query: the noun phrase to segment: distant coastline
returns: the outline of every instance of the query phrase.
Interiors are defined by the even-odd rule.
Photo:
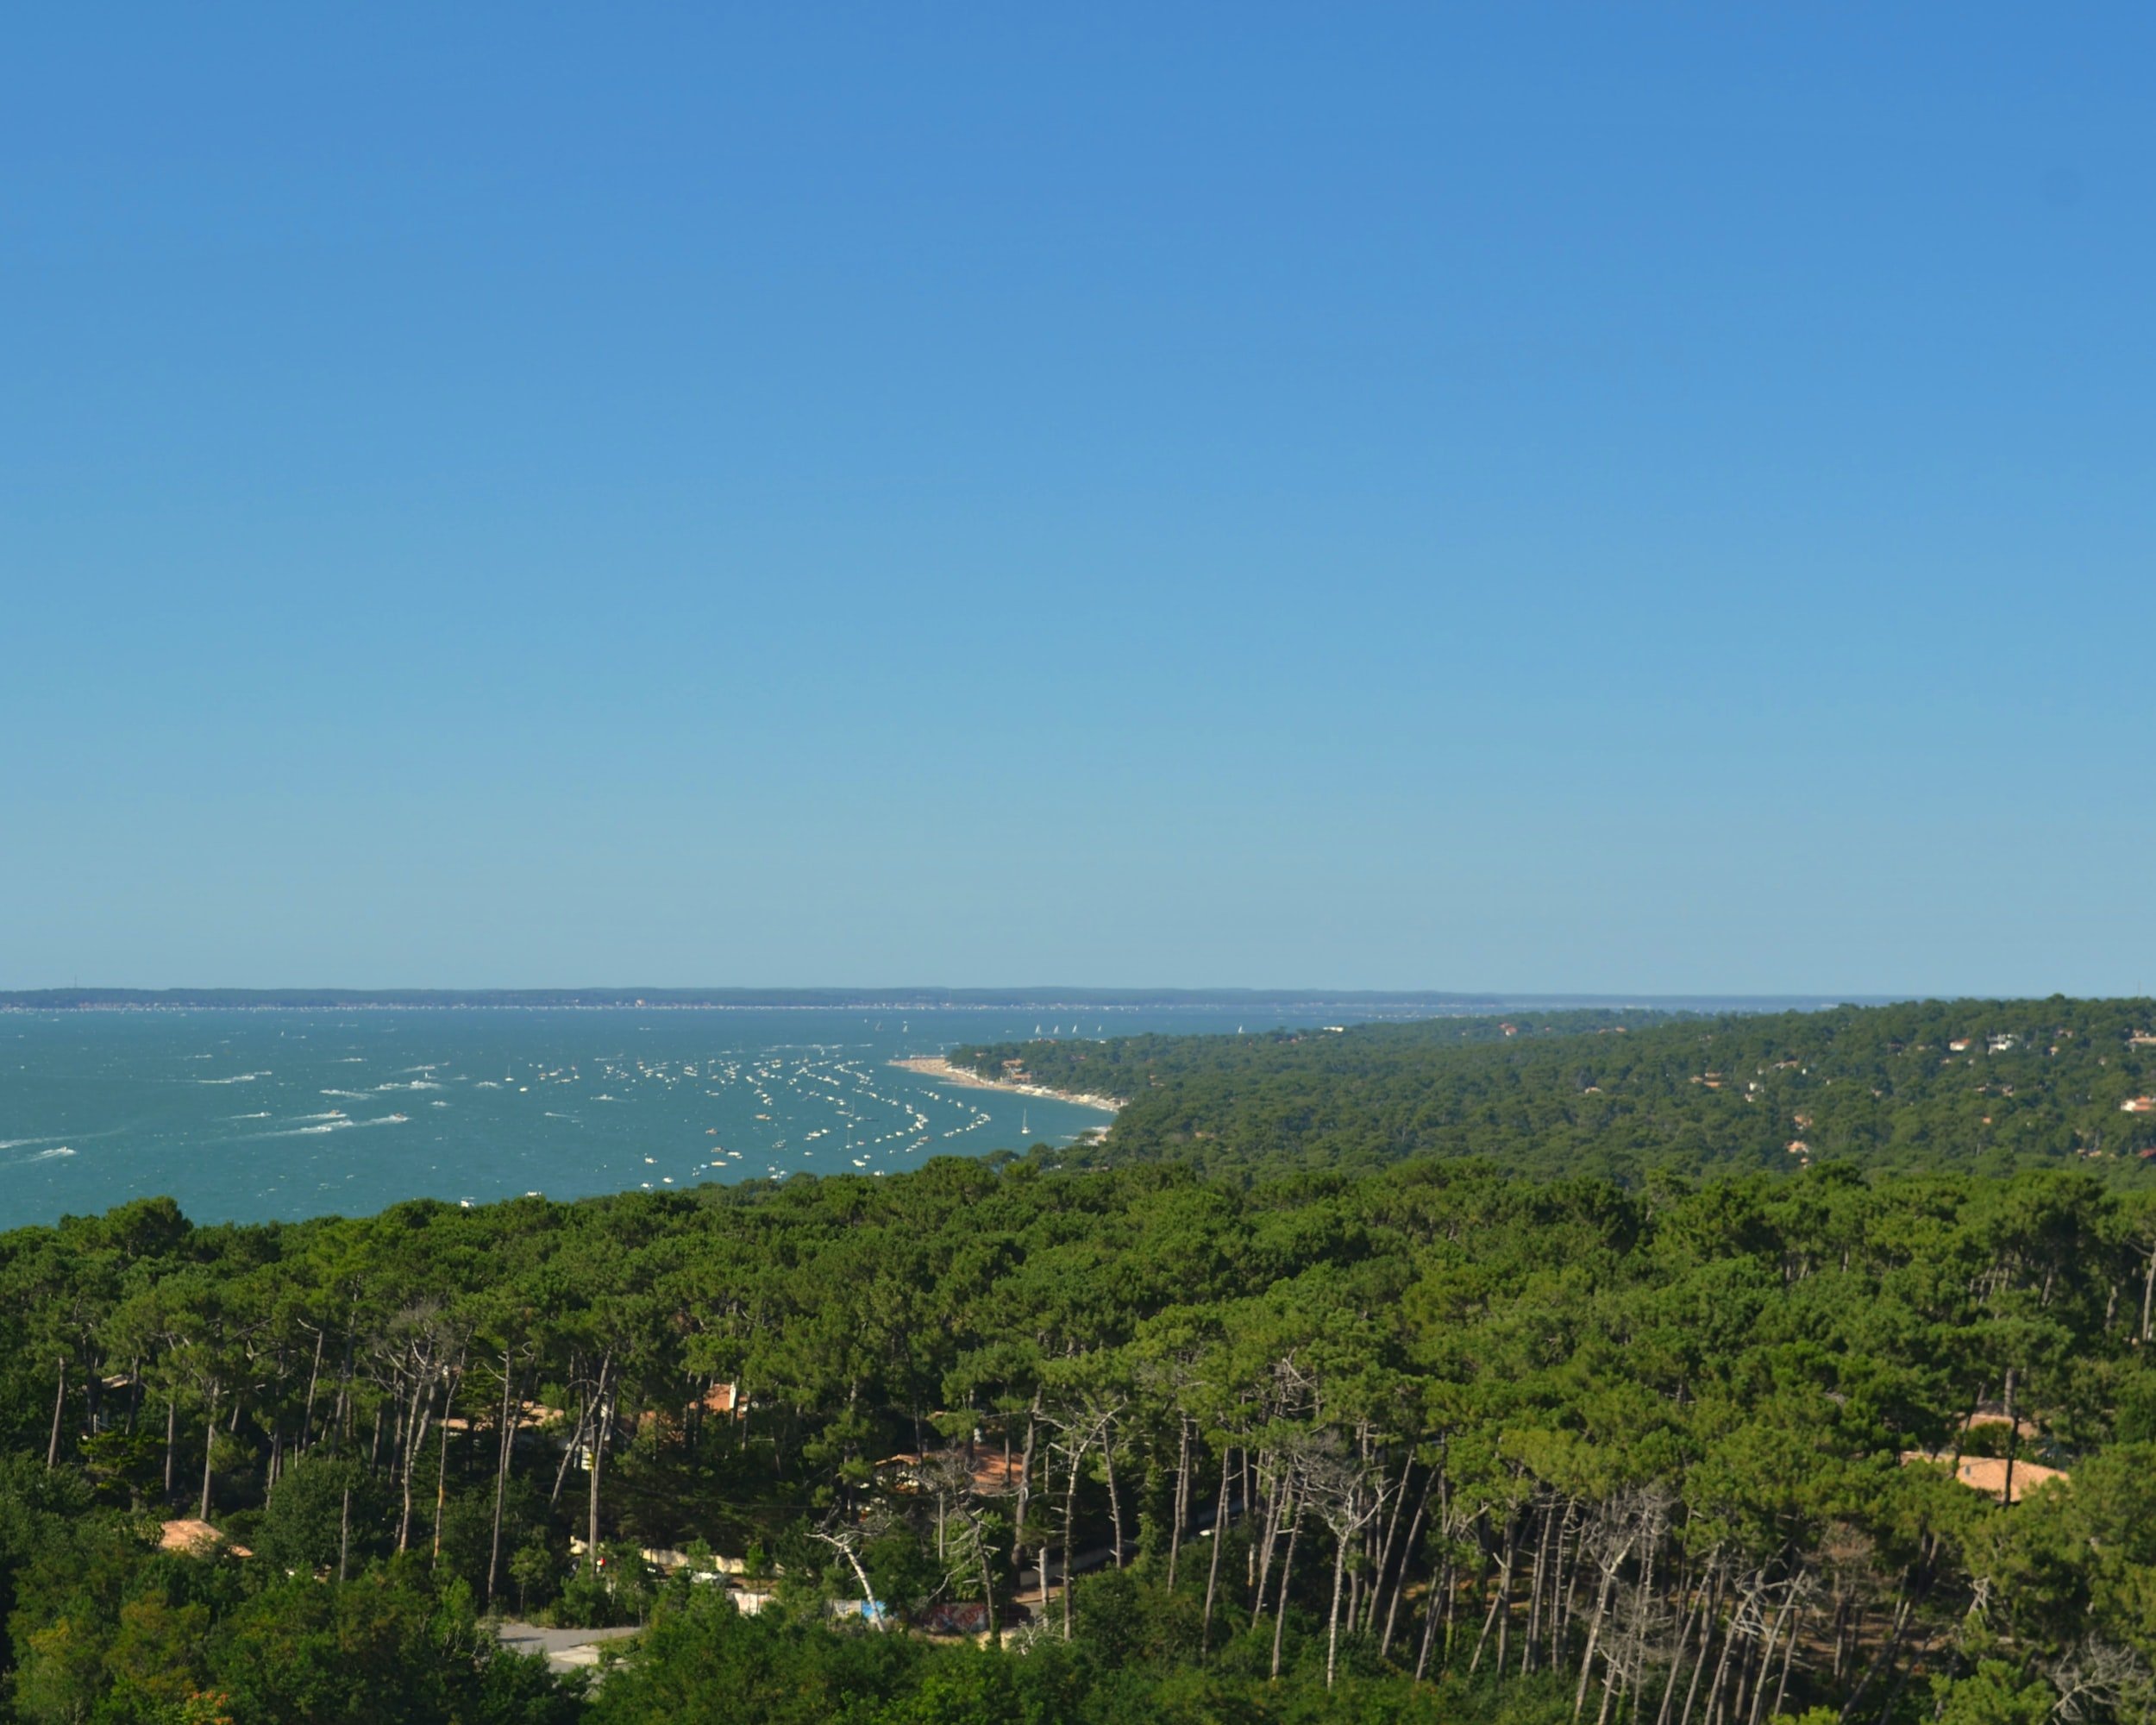
[[[147,1010],[302,1010],[430,1009],[854,1010],[908,1013],[990,1007],[1094,1012],[1225,1009],[1248,1013],[1253,1019],[1312,1021],[1343,1011],[1360,1019],[1426,1018],[1520,1010],[1608,1007],[1708,1012],[1809,1010],[1840,1004],[1884,1004],[1887,997],[1533,995],[1465,992],[1229,988],[1127,989],[1044,987],[989,988],[891,986],[886,988],[403,989],[179,988],[163,989],[82,987],[0,990],[0,1011]]]
[[[988,1078],[969,1069],[957,1066],[941,1057],[907,1057],[892,1060],[889,1064],[960,1087],[984,1088],[1084,1106],[1115,1114],[1125,1105],[1124,1100],[1090,1093],[1068,1092],[1037,1084]]]

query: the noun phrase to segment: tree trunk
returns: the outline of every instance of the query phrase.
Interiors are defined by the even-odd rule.
[[[1382,1540],[1377,1544],[1371,1575],[1368,1603],[1362,1620],[1365,1634],[1375,1630],[1399,1530],[1401,1513],[1405,1504],[1413,1468],[1412,1452],[1404,1464],[1402,1472],[1392,1496],[1391,1509],[1388,1512]]]
[[[1040,1398],[1037,1391],[1028,1412],[1025,1442],[1020,1458],[1013,1525],[1014,1541],[1012,1553],[1014,1572],[1022,1579],[1025,1519],[1031,1495],[1031,1479]],[[1045,1565],[1044,1558],[1042,1571],[1043,1596],[1041,1608],[1044,1615],[1047,1608]],[[1005,1422],[1006,1482],[1008,1477],[1008,1419]]]
[[[1798,1625],[1793,1625],[1784,1646],[1783,1661],[1774,1703],[1773,1714],[1776,1718],[1781,1716],[1791,1665],[1801,1626],[1801,1618]]]
[[[1278,1602],[1275,1619],[1270,1670],[1270,1679],[1276,1681],[1280,1674],[1285,1613],[1288,1606],[1293,1561],[1298,1540],[1303,1507],[1299,1494],[1294,1499],[1290,1517],[1288,1544],[1283,1560]]]
[[[993,1596],[992,1569],[986,1541],[976,1522],[974,1530],[975,1548],[980,1557],[987,1631],[992,1644],[999,1649],[1003,1646],[1000,1622]]]
[[[1787,1595],[1773,1622],[1758,1661],[1758,1677],[1755,1684],[1752,1703],[1749,1716],[1750,1725],[1760,1725],[1765,1687],[1765,1674],[1771,1664],[1776,1646],[1796,1602],[1798,1587],[1793,1578],[1789,1584]]]
[[[1683,1673],[1686,1660],[1686,1648],[1690,1640],[1692,1629],[1703,1602],[1703,1594],[1686,1604],[1677,1635],[1674,1643],[1670,1667],[1665,1675],[1655,1725],[1667,1725],[1679,1678]],[[1680,1585],[1679,1599],[1683,1599],[1685,1590]]]
[[[2002,1506],[2011,1506],[2015,1463],[2018,1449],[2018,1428],[2015,1393],[2017,1374],[2015,1369],[2009,1367],[2005,1374],[2004,1392],[2004,1412],[2008,1431],[2008,1450],[2001,1499]]]
[[[327,1327],[317,1331],[304,1408],[302,1425],[297,1446],[303,1455],[308,1448],[311,1438],[313,1413]]]
[[[1179,1452],[1167,1585],[1171,1593],[1175,1588],[1179,1564],[1180,1547],[1188,1510],[1190,1456],[1190,1422],[1188,1414],[1179,1415]]]
[[[332,1430],[335,1433],[340,1454],[349,1438],[351,1421],[354,1410],[350,1392],[354,1343],[348,1326],[348,1333],[342,1357],[336,1402],[332,1414]]]
[[[1112,1439],[1107,1424],[1104,1422],[1101,1431],[1105,1477],[1110,1501],[1112,1527],[1114,1543],[1113,1563],[1118,1571],[1124,1567],[1124,1527],[1112,1456]]]
[[[1426,1620],[1414,1671],[1414,1681],[1419,1684],[1424,1681],[1438,1626],[1438,1594],[1441,1590],[1445,1596],[1446,1618],[1450,1622],[1454,1575],[1451,1559],[1448,1555],[1440,1570],[1433,1570],[1431,1592],[1426,1605]]]
[[[1567,1499],[1564,1517],[1557,1526],[1552,1590],[1552,1605],[1549,1626],[1549,1663],[1553,1669],[1561,1667],[1570,1623],[1575,1615],[1579,1555],[1584,1546],[1585,1530],[1581,1527],[1576,1500]],[[1569,1570],[1566,1564],[1567,1539],[1576,1530],[1579,1536],[1572,1540],[1573,1554]]]
[[[843,1540],[831,1535],[819,1534],[815,1536],[837,1549],[844,1556],[856,1574],[862,1590],[867,1615],[881,1634],[887,1629],[884,1614],[874,1595],[865,1571],[853,1548]]]
[[[172,1496],[174,1486],[176,1443],[176,1396],[168,1396],[166,1427],[164,1461],[164,1495],[168,1504]]]
[[[510,1350],[505,1349],[502,1402],[498,1428],[498,1447],[492,1508],[490,1552],[485,1600],[486,1609],[491,1611],[496,1596],[506,1484],[511,1467],[514,1434],[513,1414],[511,1409],[513,1373]]]
[[[210,1517],[212,1490],[212,1475],[218,1387],[213,1381],[208,1391],[208,1410],[205,1421],[205,1449],[198,1515],[206,1522]]]
[[[441,1434],[437,1472],[437,1490],[434,1516],[430,1565],[438,1566],[441,1546],[442,1527],[446,1503],[446,1473],[449,1440],[449,1420],[462,1367],[461,1362],[445,1389],[442,1419],[440,1422]]]
[[[1281,1492],[1266,1493],[1263,1534],[1256,1553],[1256,1566],[1252,1586],[1252,1611],[1251,1628],[1255,1630],[1263,1621],[1273,1552],[1278,1536],[1282,1497]],[[1262,1454],[1257,1469],[1257,1477],[1262,1482],[1265,1477],[1264,1459]]]
[[[1407,1584],[1418,1536],[1425,1520],[1431,1495],[1438,1471],[1434,1467],[1426,1484],[1407,1531],[1378,1650],[1381,1660],[1387,1654],[1395,1633],[1398,1611]],[[1372,1611],[1375,1616],[1375,1591]]]
[[[400,1464],[401,1509],[396,1549],[400,1554],[409,1549],[409,1535],[412,1509],[412,1484],[415,1468],[433,1414],[432,1386],[423,1380],[416,1386],[410,1420],[405,1423]]]
[[[46,1466],[48,1471],[56,1466],[66,1384],[66,1362],[64,1356],[58,1362],[58,1381],[51,1424]]]
[[[1739,1640],[1738,1629],[1746,1603],[1745,1596],[1740,1593],[1722,1640],[1722,1647],[1710,1685],[1708,1718],[1710,1725],[1720,1709],[1724,1684],[1731,1655]]]
[[[1576,1722],[1582,1710],[1610,1596],[1614,1589],[1617,1567],[1620,1566],[1629,1549],[1630,1540],[1617,1552],[1613,1563],[1602,1564],[1597,1559],[1602,1573],[1594,1615],[1582,1662],[1580,1677],[1572,1709],[1572,1718]]]
[[[1664,1528],[1659,1510],[1650,1511],[1640,1534],[1644,1547],[1639,1584],[1635,1590],[1628,1646],[1639,1663],[1639,1675],[1644,1685],[1647,1657],[1646,1642],[1649,1612],[1655,1596],[1655,1571],[1658,1547]],[[1625,1675],[1625,1688],[1628,1694],[1631,1688],[1630,1675]],[[1605,1709],[1610,1697],[1606,1689]]]
[[[572,1462],[582,1451],[592,1415],[592,1404],[588,1399],[579,1412],[578,1422],[570,1434],[557,1468],[556,1477],[549,1497],[550,1507],[557,1505]]]
[[[1537,1638],[1545,1622],[1542,1603],[1545,1579],[1555,1579],[1550,1577],[1550,1546],[1557,1513],[1555,1498],[1545,1505],[1540,1534],[1537,1539],[1534,1562],[1531,1573],[1529,1608],[1522,1637],[1521,1675],[1526,1675],[1532,1669]],[[1554,1633],[1556,1613],[1553,1601],[1547,1620]]]
[[[1888,1635],[1842,1709],[1839,1716],[1845,1722],[1850,1718],[1882,1667],[1891,1663],[1896,1653],[1917,1594],[1906,1584]]]
[[[1477,1672],[1485,1647],[1504,1603],[1505,1589],[1501,1586],[1488,1593],[1489,1601],[1484,1619],[1470,1661],[1468,1676],[1472,1677]],[[1482,1560],[1481,1577],[1478,1585],[1487,1590],[1492,1566],[1490,1552],[1484,1547],[1482,1552]],[[1501,1561],[1495,1567],[1501,1572],[1503,1565]]]
[[[601,1487],[604,1462],[614,1419],[608,1380],[611,1365],[611,1353],[602,1364],[596,1414],[591,1443],[587,1507],[587,1565],[595,1571],[599,1559]]]
[[[1345,1565],[1344,1562],[1348,1534],[1343,1531],[1337,1540],[1331,1606],[1328,1625],[1326,1686],[1329,1690],[1334,1686],[1337,1657],[1338,1633]]]
[[[1701,1639],[1678,1725],[1690,1725],[1700,1681],[1706,1670],[1708,1656],[1712,1648],[1716,1628],[1721,1578],[1710,1565],[1710,1574],[1706,1585],[1706,1596],[1702,1604]]]
[[[1229,1496],[1234,1446],[1224,1443],[1221,1481],[1212,1533],[1212,1544],[1201,1628],[1201,1655],[1209,1650],[1210,1625],[1217,1591],[1221,1548],[1226,1535],[1229,1505]]]
[[[1501,1682],[1507,1667],[1513,1616],[1510,1586],[1517,1562],[1520,1528],[1519,1519],[1508,1515],[1505,1556],[1502,1566],[1499,1596],[1498,1640],[1495,1660],[1495,1673]]]
[[[1040,1592],[1038,1623],[1044,1627],[1050,1622],[1050,1604],[1049,1565],[1051,1546],[1050,1518],[1052,1514],[1052,1460],[1053,1445],[1044,1448],[1042,1454],[1042,1497],[1050,1506],[1043,1510],[1041,1536],[1037,1553]],[[1033,1433],[1029,1424],[1029,1443]]]
[[[1069,1641],[1072,1633],[1072,1598],[1075,1573],[1075,1501],[1082,1456],[1087,1445],[1081,1441],[1077,1449],[1070,1454],[1066,1492],[1062,1574],[1062,1640]]]

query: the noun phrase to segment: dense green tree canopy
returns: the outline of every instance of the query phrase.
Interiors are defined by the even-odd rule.
[[[2138,1125],[2117,1103],[2146,1082],[2136,1007],[2049,1002],[1751,1020],[1406,1026],[1320,1037],[1058,1047],[1071,1071],[1112,1061],[1147,1082],[1104,1151],[932,1163],[912,1174],[466,1208],[425,1202],[298,1225],[198,1228],[156,1200],[0,1237],[0,1599],[10,1653],[3,1699],[22,1720],[799,1720],[1451,1719],[1739,1725],[1822,1708],[1849,1722],[2008,1716],[2085,1725],[2147,1713],[2155,1651],[2156,1200],[2111,1153]],[[1555,1081],[1702,1145],[1781,1109],[1821,1138],[1877,1115],[1878,1153],[1620,1157],[1621,1180],[1538,1152]],[[648,1625],[589,1699],[486,1633],[488,1609]],[[2101,1156],[1970,1150],[1945,1111],[1930,1155],[1908,1123],[1980,1080],[2026,1106],[2030,1132],[2121,1132]],[[1480,1157],[1418,1126],[1373,1148],[1370,1122],[1439,1118],[1514,1120]],[[200,1515],[228,1544],[160,1552],[160,1523]],[[832,1618],[867,1584],[885,1610]]]
[[[2141,1174],[2140,1153],[2156,1146],[2156,1112],[2128,1113],[2122,1105],[2156,1092],[2156,1001],[1928,1001],[1821,1012],[1695,1017],[1603,1011],[1454,1019],[1237,1037],[1137,1037],[1106,1042],[1050,1041],[958,1049],[951,1061],[993,1079],[1017,1074],[1048,1088],[1112,1095],[1125,1103],[1105,1144],[1065,1153],[1066,1164],[1182,1159],[1220,1175],[1268,1178],[1286,1164],[1364,1168],[1419,1154],[1478,1157],[1526,1171],[1637,1181],[1651,1172],[1790,1168],[1843,1157],[1880,1170],[2083,1163],[2117,1175]]]

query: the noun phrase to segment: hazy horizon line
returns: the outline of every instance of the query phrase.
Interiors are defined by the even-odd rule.
[[[964,985],[894,983],[883,985],[576,985],[510,987],[285,985],[56,985],[0,989],[0,1006],[44,1007],[105,1005],[398,1004],[682,1006],[1044,1006],[1062,1003],[1101,1007],[1300,1002],[1461,1007],[1682,1006],[1703,1003],[1791,1007],[1873,1006],[1921,1000],[2042,1000],[2042,995],[1694,989],[1674,991],[1230,986]]]

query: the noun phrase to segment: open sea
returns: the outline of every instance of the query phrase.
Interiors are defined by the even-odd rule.
[[[372,1213],[407,1197],[483,1202],[536,1191],[554,1198],[803,1174],[890,1174],[939,1156],[1066,1142],[1110,1117],[1088,1107],[942,1082],[887,1063],[968,1044],[1050,1035],[1067,1038],[1274,1028],[1225,1008],[1037,1009],[947,1007],[909,1013],[831,1009],[535,1009],[486,1007],[430,1009],[0,1012],[0,1229],[102,1210],[137,1195],[171,1195],[196,1221],[254,1221]]]

